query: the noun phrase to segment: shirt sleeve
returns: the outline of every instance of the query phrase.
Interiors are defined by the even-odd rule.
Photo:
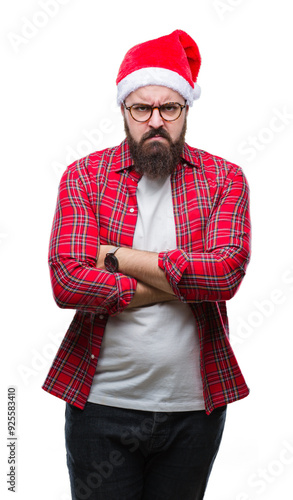
[[[238,167],[227,175],[218,203],[214,208],[208,221],[205,233],[204,253],[188,253],[180,249],[159,253],[158,266],[163,269],[174,292],[184,302],[209,301],[224,301],[232,298],[238,289],[243,278],[250,258],[250,242],[251,230],[249,210],[249,187],[241,169]]]
[[[111,273],[100,270],[96,266],[99,244],[98,216],[93,209],[90,190],[90,179],[81,179],[79,174],[68,168],[62,177],[60,184],[50,240],[49,253],[49,260],[50,274],[53,293],[56,302],[59,307],[77,309],[89,312],[114,315],[122,311],[130,303],[136,288],[136,280],[119,273]]]

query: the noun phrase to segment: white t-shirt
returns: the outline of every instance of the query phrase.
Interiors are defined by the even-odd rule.
[[[95,376],[88,401],[111,406],[151,411],[180,411],[203,410],[204,404],[202,382],[200,374],[199,341],[194,317],[188,305],[177,300],[123,311],[122,313],[108,319],[103,339]],[[170,179],[158,180],[151,180],[144,175],[138,184],[137,190],[138,216],[134,237],[133,248],[158,252],[176,248],[176,237]]]

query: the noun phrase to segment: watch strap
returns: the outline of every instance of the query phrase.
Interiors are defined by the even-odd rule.
[[[110,254],[114,255],[116,252],[120,247],[114,247],[113,249],[108,252],[107,253],[106,255]]]

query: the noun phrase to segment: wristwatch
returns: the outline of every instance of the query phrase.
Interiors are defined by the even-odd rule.
[[[111,251],[107,253],[105,258],[104,261],[104,265],[107,271],[114,273],[114,272],[118,272],[118,267],[119,265],[117,257],[114,255],[115,253],[119,248],[120,247],[114,247]]]

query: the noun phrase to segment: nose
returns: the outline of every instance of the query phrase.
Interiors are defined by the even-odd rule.
[[[164,121],[161,116],[159,112],[159,109],[155,108],[149,121],[148,122],[149,126],[153,128],[158,128],[164,125]]]

